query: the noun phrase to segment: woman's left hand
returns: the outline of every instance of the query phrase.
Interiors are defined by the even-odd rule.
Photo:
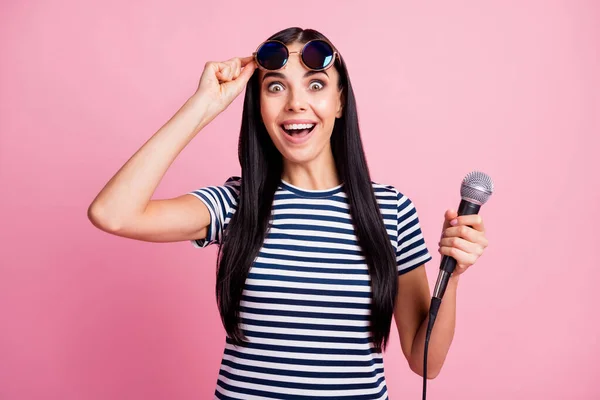
[[[488,241],[485,235],[483,220],[481,216],[477,215],[467,215],[459,216],[456,211],[450,209],[446,211],[445,216],[438,252],[443,255],[447,255],[452,257],[458,262],[452,276],[460,275],[473,265],[482,254],[488,245]]]

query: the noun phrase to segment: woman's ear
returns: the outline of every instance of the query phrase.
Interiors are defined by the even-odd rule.
[[[343,90],[339,92],[339,103],[338,108],[336,112],[336,118],[341,118],[343,114],[343,106],[345,102],[345,97],[343,91]]]

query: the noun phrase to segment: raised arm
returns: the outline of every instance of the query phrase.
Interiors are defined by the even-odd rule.
[[[88,208],[88,217],[95,226],[104,231],[121,236],[141,240],[158,242],[192,240],[205,237],[210,218],[207,207],[195,197],[187,194],[170,199],[158,200],[151,199],[159,183],[175,159],[190,141],[237,97],[254,71],[255,65],[250,56],[243,59],[236,58],[223,62],[210,62],[206,64],[196,92],[152,137],[145,142],[105,185]]]

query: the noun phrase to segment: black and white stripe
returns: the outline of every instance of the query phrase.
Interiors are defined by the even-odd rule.
[[[296,187],[282,180],[273,201],[273,224],[247,278],[240,306],[241,327],[250,342],[235,348],[227,337],[215,394],[216,399],[290,399],[305,400],[321,398],[352,399],[388,399],[382,354],[374,351],[369,331],[370,279],[367,266],[358,246],[348,211],[348,204],[342,185],[326,190],[307,190]],[[396,251],[398,275],[405,273],[432,259],[423,238],[416,209],[410,199],[391,186],[373,183],[373,187],[391,243]],[[211,221],[206,239],[191,240],[194,247],[203,248],[211,244],[219,244],[223,233],[236,209],[241,181],[240,177],[231,177],[221,186],[208,186],[190,193],[204,202],[210,211]]]

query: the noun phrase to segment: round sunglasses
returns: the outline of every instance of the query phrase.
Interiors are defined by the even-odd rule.
[[[335,50],[331,44],[324,40],[316,39],[306,43],[300,51],[296,51],[290,52],[284,43],[276,40],[268,40],[261,44],[253,54],[258,67],[266,70],[273,71],[283,68],[286,64],[289,58],[290,54],[299,53],[301,62],[307,69],[320,71],[326,69],[334,64],[335,57],[340,57],[339,53]]]

